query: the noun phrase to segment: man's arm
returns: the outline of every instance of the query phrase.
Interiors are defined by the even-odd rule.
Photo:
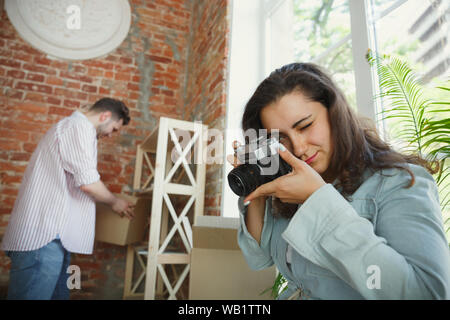
[[[121,215],[125,214],[127,217],[132,218],[134,215],[133,209],[133,205],[125,200],[115,196],[109,191],[101,180],[90,184],[80,186],[80,189],[88,195],[92,197],[95,201],[107,204],[111,206],[114,211]]]

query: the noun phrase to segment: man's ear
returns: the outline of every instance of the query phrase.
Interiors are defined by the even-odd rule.
[[[102,123],[109,120],[110,118],[111,120],[112,114],[110,111],[103,111],[105,112],[101,112],[99,118],[100,122],[102,122]]]

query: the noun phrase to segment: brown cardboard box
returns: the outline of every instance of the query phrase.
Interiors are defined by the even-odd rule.
[[[119,194],[117,196],[136,204],[134,211],[135,215],[132,221],[125,217],[121,217],[111,209],[111,207],[107,205],[99,203],[96,204],[96,232],[95,237],[96,241],[100,241],[118,245],[126,245],[141,241],[143,242],[147,224],[147,219],[150,214],[151,206],[151,198],[137,197]]]
[[[260,293],[273,286],[276,276],[275,266],[264,270],[256,271],[250,269],[237,243],[237,230],[240,219],[220,217],[201,216],[197,217],[193,229],[193,248],[191,254],[191,265],[189,285],[189,299],[196,300],[266,300],[271,299],[270,290],[263,295]]]

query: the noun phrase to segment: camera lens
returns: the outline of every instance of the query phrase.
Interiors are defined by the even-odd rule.
[[[229,185],[233,192],[239,196],[246,196],[256,189],[260,185],[264,183],[263,178],[261,175],[260,169],[257,165],[253,164],[243,164],[233,169],[228,175],[228,181]]]

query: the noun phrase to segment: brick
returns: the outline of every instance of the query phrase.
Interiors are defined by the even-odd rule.
[[[134,83],[128,83],[127,86],[128,90],[137,91],[139,91],[140,90],[139,85],[138,85]]]
[[[99,87],[99,94],[105,95],[109,95],[111,92],[111,90],[103,87]]]
[[[53,85],[62,86],[64,82],[63,81],[62,79],[54,76],[48,76],[46,82],[48,84]]]
[[[86,66],[79,65],[75,65],[74,67],[73,65],[73,71],[77,73],[86,73],[88,69]]]
[[[133,59],[128,57],[120,57],[119,61],[124,64],[131,64],[133,63]]]
[[[166,85],[169,89],[176,90],[180,89],[180,85],[179,84],[175,82],[168,81],[167,80]]]
[[[50,66],[53,68],[56,68],[62,70],[67,70],[69,66],[69,63],[67,61],[57,60],[53,60],[50,62]]]
[[[69,89],[73,89],[80,90],[81,88],[81,83],[79,82],[67,82],[66,80],[66,84],[65,87]]]
[[[164,99],[164,103],[168,105],[177,105],[178,103],[179,102],[175,99],[166,97]]]
[[[18,61],[11,59],[0,58],[0,65],[2,65],[13,68],[19,69],[21,67],[21,63]]]
[[[9,99],[13,99],[22,100],[24,93],[21,91],[16,90],[12,89],[9,89],[5,94],[6,97],[9,97]]]
[[[35,57],[34,60],[35,63],[41,65],[50,66],[52,61],[53,60],[48,59],[44,57]]]
[[[27,92],[25,97],[25,101],[45,102],[45,96],[41,94],[33,92]]]
[[[104,76],[105,78],[112,79],[114,78],[114,72],[110,71],[105,71]]]
[[[16,141],[0,139],[0,150],[18,151],[22,151],[21,150],[20,143],[19,145]]]
[[[131,79],[131,75],[128,73],[127,73],[117,72],[119,73],[115,73],[115,77],[114,78],[115,80],[130,81]]]
[[[29,80],[37,82],[44,82],[44,76],[40,74],[28,73],[26,79],[27,80]]]
[[[120,65],[115,65],[114,70],[117,72],[121,72],[128,73],[135,72],[136,68],[133,66],[126,65],[124,64],[118,64]]]
[[[92,93],[97,93],[97,87],[95,86],[87,85],[83,85],[82,87],[82,91]]]
[[[172,61],[172,59],[170,58],[159,56],[154,55],[150,55],[150,59],[157,62],[164,63],[171,63]]]
[[[32,92],[27,92],[24,100],[26,101],[30,101],[48,104],[56,105],[60,105],[61,103],[61,99],[57,98],[52,95],[46,95],[38,93]]]
[[[38,113],[45,114],[48,112],[48,108],[45,106],[40,106],[35,104],[29,103],[21,103],[16,106],[15,109],[23,111],[30,113]]]
[[[122,186],[120,185],[110,184],[108,187],[111,192],[119,194],[120,193],[122,193]]]
[[[25,142],[29,140],[29,136],[27,132],[25,132],[14,130],[15,131],[10,130],[0,129],[0,137],[4,139],[9,139],[13,140],[14,139]]]
[[[29,161],[29,158],[30,160],[32,154],[31,153],[23,152],[11,152],[10,155],[10,160],[13,161]]]
[[[134,92],[130,92],[128,98],[134,100],[138,100],[140,97],[140,93]]]
[[[23,151],[30,152],[30,153],[34,152],[35,148],[36,150],[37,144],[33,143],[24,143],[23,146]]]
[[[86,60],[82,62],[82,64],[89,67],[93,67],[108,70],[112,70],[114,66],[114,64],[109,62],[102,62],[98,60],[93,60]]]
[[[6,75],[9,77],[15,78],[18,79],[24,79],[25,77],[25,72],[19,70],[11,69],[13,70],[8,70]]]
[[[39,65],[26,63],[23,65],[23,69],[30,71],[42,73],[52,75],[56,75],[57,73],[54,69],[48,68],[50,67]]]
[[[14,51],[13,56],[12,54],[13,59],[18,60],[19,60],[30,63],[33,62],[33,55],[30,55],[30,54],[18,51]]]
[[[16,197],[18,194],[18,189],[10,188],[5,188],[7,187],[3,188],[2,188],[1,192],[2,194]]]
[[[53,90],[52,91],[52,87],[47,85],[38,84],[26,82],[19,81],[14,88],[19,89],[31,91],[35,91],[43,93],[51,94]]]
[[[59,88],[55,88],[55,95],[57,96],[64,97],[69,99],[82,100],[86,100],[88,96],[87,93],[70,90]]]
[[[19,173],[24,173],[26,169],[26,165],[17,165],[13,164],[10,162],[2,162],[4,161],[0,162],[0,171],[11,171]],[[2,194],[4,194],[4,190],[2,190]]]
[[[3,205],[7,206],[12,207],[14,206],[15,198],[16,197],[12,197],[6,196],[2,201],[2,205]]]
[[[46,97],[45,101],[50,104],[56,105],[60,105],[61,103],[61,99],[55,98],[51,96],[46,96]]]
[[[92,83],[93,81],[92,77],[88,76],[81,75],[71,72],[64,71],[60,71],[60,77],[65,78],[66,78],[83,82]]]
[[[65,107],[74,108],[79,108],[80,106],[80,102],[75,100],[73,100],[65,99],[63,103],[63,104]]]
[[[51,125],[39,124],[41,125],[37,126],[36,123],[27,121],[19,120],[13,120],[9,119],[4,121],[3,120],[2,126],[3,128],[11,130],[18,130],[36,133],[44,133],[48,130]]]
[[[72,109],[65,108],[59,107],[50,107],[49,110],[49,114],[59,115],[64,116],[69,116],[75,111]]]
[[[174,94],[172,90],[161,90],[161,93],[164,95],[172,97],[174,96]]]
[[[102,77],[104,74],[105,73],[104,70],[96,68],[95,68],[89,67],[91,68],[88,68],[87,76],[88,74],[88,76],[97,77]]]

